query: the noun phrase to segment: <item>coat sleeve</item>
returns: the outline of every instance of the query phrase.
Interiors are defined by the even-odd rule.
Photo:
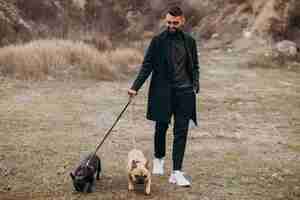
[[[141,68],[135,80],[132,85],[131,89],[138,91],[142,86],[151,73],[153,69],[154,58],[155,50],[155,39],[154,37],[151,41],[149,46],[146,52]]]
[[[200,74],[199,70],[200,66],[199,68],[199,61],[198,54],[197,45],[195,40],[193,40],[192,49],[193,64],[193,85],[196,92],[197,94],[199,91],[199,72]]]

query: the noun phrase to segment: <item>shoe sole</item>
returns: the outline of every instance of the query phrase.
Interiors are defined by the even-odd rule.
[[[187,185],[181,185],[177,184],[176,180],[169,180],[169,183],[172,184],[182,187],[191,187],[191,184]]]
[[[165,175],[162,173],[153,173],[152,171],[152,175]]]
[[[182,187],[191,187],[190,183],[189,185],[180,185],[175,182],[169,182],[169,183]]]

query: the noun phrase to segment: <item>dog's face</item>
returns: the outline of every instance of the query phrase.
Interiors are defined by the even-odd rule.
[[[131,164],[131,169],[129,173],[132,180],[134,182],[138,184],[142,184],[145,183],[146,180],[148,180],[151,174],[149,170],[149,164],[148,160],[145,164],[138,161],[133,160]]]
[[[96,155],[92,154],[90,154],[82,160],[80,164],[75,170],[75,171],[70,173],[70,175],[72,179],[73,185],[76,191],[81,192],[92,192],[93,189],[95,185],[95,175],[97,180],[99,180],[99,178],[101,170],[101,162],[100,158]]]
[[[74,188],[75,188],[75,190],[80,192],[84,191],[85,186],[86,184],[86,180],[85,182],[84,177],[78,177],[76,176],[72,173],[70,173],[70,175],[72,179]]]
[[[80,192],[84,191],[87,183],[88,181],[89,183],[89,179],[92,179],[94,175],[94,169],[88,166],[82,166],[84,167],[80,167],[75,173],[76,174],[70,173],[73,183],[74,187],[77,190],[75,191],[80,191]]]

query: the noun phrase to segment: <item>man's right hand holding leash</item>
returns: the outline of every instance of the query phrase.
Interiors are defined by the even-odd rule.
[[[128,89],[128,92],[129,98],[132,98],[136,96],[137,95],[137,91],[136,91],[132,89]]]

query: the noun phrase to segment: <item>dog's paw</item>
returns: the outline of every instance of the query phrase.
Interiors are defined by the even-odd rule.
[[[151,191],[150,193],[150,189],[146,189],[145,192],[146,195],[150,195]]]
[[[134,188],[133,184],[129,184],[128,187],[129,192],[130,191],[134,190]]]
[[[147,184],[146,185],[145,190],[145,194],[148,195],[150,195],[151,189],[151,187],[149,183]]]

